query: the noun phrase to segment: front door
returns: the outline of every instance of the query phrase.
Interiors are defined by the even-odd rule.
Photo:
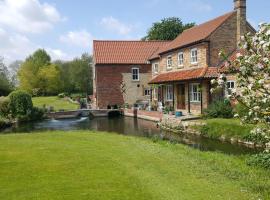
[[[177,85],[177,109],[181,109],[181,110],[185,109],[185,86],[184,84],[181,84]]]

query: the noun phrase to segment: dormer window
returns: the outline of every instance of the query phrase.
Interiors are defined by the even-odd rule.
[[[193,48],[195,49],[191,49],[191,64],[197,64],[198,62],[198,52],[197,48]]]
[[[184,63],[184,53],[183,52],[179,52],[178,55],[178,67],[183,67]]]
[[[172,56],[168,56],[167,59],[167,69],[172,69],[173,61],[172,60]]]

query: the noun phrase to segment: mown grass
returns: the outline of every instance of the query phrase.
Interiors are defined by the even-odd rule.
[[[79,105],[74,103],[72,103],[67,100],[63,98],[59,98],[55,96],[51,97],[36,97],[32,98],[34,106],[38,107],[43,108],[44,105],[46,105],[46,107],[52,106],[53,107],[55,111],[64,110],[68,111],[69,110],[74,110],[78,109]]]
[[[165,200],[172,200],[176,199],[187,200],[207,199],[224,200],[270,199],[270,171],[250,167],[245,164],[245,157],[239,157],[210,152],[203,152],[178,144],[172,144],[165,142],[154,142],[149,139],[123,136],[115,134],[97,133],[86,131],[64,132],[50,132],[27,134],[0,135],[0,199],[8,200],[12,199],[27,200],[35,199],[46,200],[62,199],[120,200]]]
[[[222,119],[218,118],[216,119],[208,119],[203,121],[207,124],[206,125],[193,127],[196,129],[202,132],[202,134],[208,137],[213,139],[217,139],[221,137],[222,136],[229,139],[233,137],[236,138],[242,139],[246,137],[246,136],[250,134],[250,132],[254,126],[252,125],[242,125],[238,119]]]

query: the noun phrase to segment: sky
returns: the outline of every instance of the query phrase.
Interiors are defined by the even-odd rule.
[[[136,40],[142,38],[153,23],[158,21],[166,17],[180,17],[184,23],[194,22],[199,24],[233,10],[233,0],[134,0],[130,1],[126,0],[0,0],[0,56],[4,57],[5,63],[8,64],[16,60],[23,60],[37,49],[42,48],[46,50],[53,59],[70,60],[75,57],[79,57],[83,52],[92,53],[92,42],[94,39],[109,40]],[[270,16],[269,12],[270,4],[270,0],[247,0],[247,19],[256,29],[261,22],[270,22]]]

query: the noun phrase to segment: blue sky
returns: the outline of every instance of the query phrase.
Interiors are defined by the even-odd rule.
[[[0,56],[4,57],[7,64],[16,59],[23,59],[37,48],[44,48],[49,52],[53,59],[58,59],[69,60],[80,55],[84,52],[92,53],[92,39],[121,39],[128,40],[139,39],[145,35],[147,30],[153,22],[159,21],[161,18],[174,16],[181,18],[185,23],[192,22],[199,24],[213,18],[223,14],[233,9],[233,0],[135,0],[131,1],[123,0],[99,0],[95,1],[89,0],[0,0],[0,41],[2,41],[0,47]],[[266,0],[247,0],[247,18],[253,26],[257,26],[261,22],[270,22],[269,7],[270,9],[270,1]]]

